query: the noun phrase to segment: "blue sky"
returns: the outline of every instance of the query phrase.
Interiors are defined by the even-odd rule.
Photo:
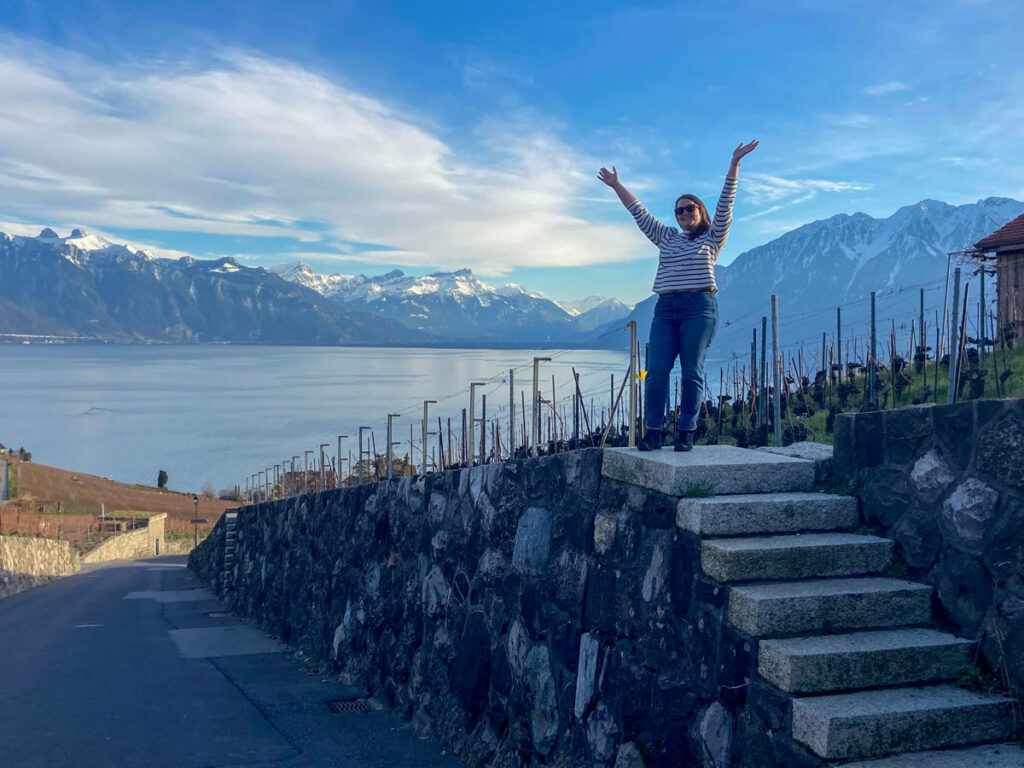
[[[666,222],[677,194],[694,191],[713,207],[734,145],[757,137],[762,144],[743,164],[733,230],[722,263],[805,222],[855,210],[884,216],[927,197],[959,205],[992,195],[1024,199],[1024,65],[1017,36],[1024,23],[1024,5],[1006,0],[809,2],[462,2],[262,2],[0,0],[0,230],[24,233],[49,224],[63,233],[75,225],[169,253],[232,257],[263,267],[301,258],[323,272],[376,274],[397,267],[414,274],[468,267],[492,284],[514,282],[564,301],[601,293],[634,303],[649,294],[657,254],[595,173],[601,165],[616,165],[626,185]]]

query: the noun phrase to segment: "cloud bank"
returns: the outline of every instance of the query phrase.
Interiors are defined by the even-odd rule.
[[[572,207],[597,184],[591,172],[601,164],[574,151],[549,126],[505,120],[481,126],[473,157],[457,150],[402,109],[292,63],[229,51],[202,65],[167,60],[130,67],[81,59],[64,52],[34,49],[14,41],[0,41],[0,188],[6,217],[114,229],[158,230],[292,239],[320,258],[445,268],[469,266],[482,275],[498,276],[516,267],[572,266],[623,261],[649,255],[629,226],[588,222]]]

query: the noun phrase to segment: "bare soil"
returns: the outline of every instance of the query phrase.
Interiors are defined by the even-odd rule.
[[[211,528],[226,508],[237,506],[237,502],[199,497],[198,514],[191,494],[148,486],[121,483],[96,476],[48,466],[31,461],[15,461],[18,473],[18,498],[5,504],[19,507],[26,512],[55,512],[59,502],[61,513],[99,515],[102,503],[108,516],[115,516],[126,512],[143,513],[138,516],[167,513],[167,531],[192,530],[187,521],[196,516],[211,521],[199,530]]]

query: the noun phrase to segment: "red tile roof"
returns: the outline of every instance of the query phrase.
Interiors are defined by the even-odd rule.
[[[1009,245],[1024,245],[1024,213],[973,245],[975,249],[988,252]]]

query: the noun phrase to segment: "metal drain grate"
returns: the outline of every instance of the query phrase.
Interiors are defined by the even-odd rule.
[[[372,708],[366,699],[354,699],[352,700],[334,700],[326,702],[331,711],[337,713],[362,713],[371,712]]]

